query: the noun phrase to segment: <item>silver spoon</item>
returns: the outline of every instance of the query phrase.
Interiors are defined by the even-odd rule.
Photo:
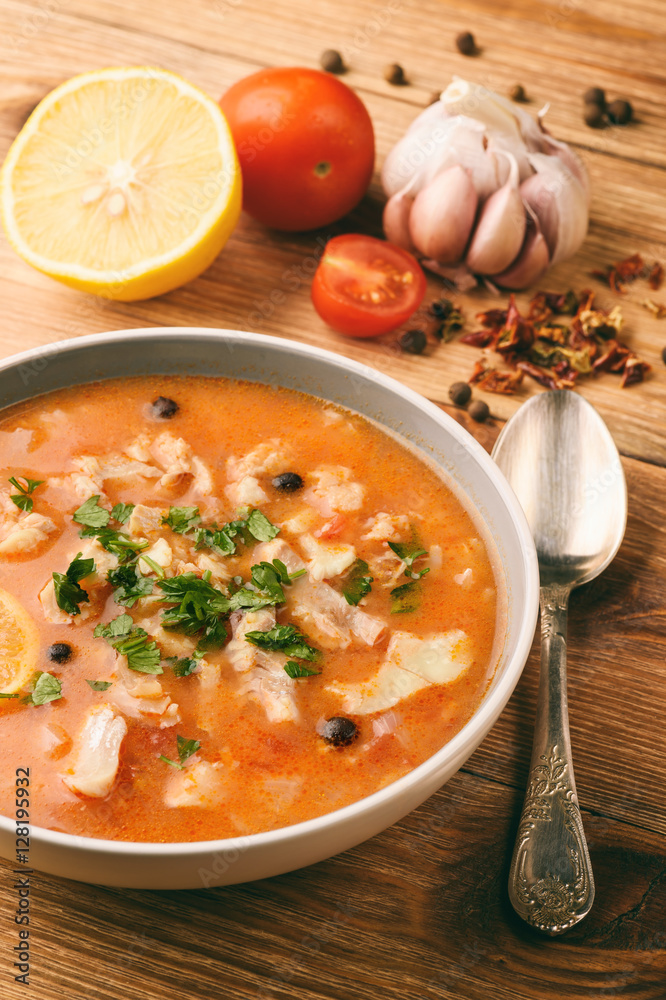
[[[510,871],[509,896],[514,909],[527,923],[552,936],[577,924],[590,911],[594,897],[594,880],[575,787],[569,732],[566,681],[567,608],[570,591],[600,574],[614,558],[624,536],[627,506],[626,484],[618,452],[607,428],[595,409],[578,394],[566,390],[546,392],[527,401],[506,425],[491,454],[513,488],[523,508],[535,540],[540,572],[541,637],[541,667],[533,749],[527,788]]]

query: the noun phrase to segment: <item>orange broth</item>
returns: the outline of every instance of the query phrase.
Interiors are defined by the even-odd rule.
[[[55,528],[31,551],[0,556],[0,586],[15,596],[38,625],[41,647],[35,670],[48,671],[61,682],[63,697],[39,706],[17,698],[0,701],[0,751],[6,777],[22,766],[31,768],[31,823],[54,830],[100,838],[161,842],[207,840],[270,830],[312,818],[366,797],[421,764],[459,731],[478,706],[493,674],[495,638],[501,628],[503,599],[488,551],[477,526],[442,477],[414,452],[365,419],[303,394],[253,383],[207,378],[165,376],[106,381],[56,392],[6,410],[0,421],[0,484],[17,475],[47,481],[33,492],[34,510],[50,518]],[[71,515],[92,492],[75,494],[71,478],[75,456],[120,454],[142,434],[149,443],[165,432],[185,442],[212,474],[213,492],[203,494],[188,471],[167,486],[135,474],[104,480],[100,504],[109,511],[118,502],[148,505],[166,512],[172,506],[198,506],[203,524],[223,524],[236,517],[236,505],[226,492],[229,456],[242,459],[268,439],[278,439],[285,452],[284,466],[254,476],[267,499],[254,506],[278,527],[299,514],[320,544],[354,546],[356,556],[367,562],[375,581],[357,609],[385,623],[385,633],[372,646],[353,637],[345,649],[290,613],[290,593],[299,583],[283,587],[287,601],[276,608],[278,624],[294,623],[322,653],[306,666],[320,673],[303,679],[278,678],[299,718],[272,722],[264,704],[230,662],[225,647],[205,651],[206,683],[197,672],[178,678],[166,662],[156,679],[177,709],[178,721],[127,709],[127,666],[106,640],[92,636],[94,627],[127,612],[153,636],[162,604],[140,601],[129,609],[114,603],[112,586],[103,579],[90,589],[85,613],[61,623],[47,620],[39,596],[54,571],[63,573],[84,542]],[[470,665],[450,683],[431,683],[383,711],[353,714],[330,684],[360,685],[376,675],[395,629],[423,638],[454,629],[468,636]],[[108,703],[127,725],[111,790],[98,797],[78,793],[63,780],[75,766],[85,714]],[[398,518],[405,542],[414,530],[427,554],[414,563],[414,570],[431,569],[414,585],[420,601],[416,610],[391,614],[390,590],[411,581],[384,538],[361,539],[380,512]],[[305,501],[318,468],[343,467],[364,492],[359,509],[325,512]],[[181,566],[200,558],[191,541],[163,525],[149,538],[163,537],[173,548],[174,562],[164,571],[169,578]],[[167,804],[169,792],[203,760],[211,783],[202,780],[196,797],[179,805]],[[359,736],[348,746],[333,746],[321,737],[324,721],[334,716],[351,717]],[[207,554],[247,581],[255,559],[253,545],[240,544],[236,555]],[[271,485],[275,473],[295,470],[304,480],[303,489],[283,494]],[[180,408],[170,420],[156,420],[149,405],[158,395],[175,399]],[[201,742],[199,750],[177,769],[160,758],[178,762],[176,735]],[[58,641],[72,645],[72,659],[60,665],[49,660],[47,650]],[[14,784],[5,779],[0,790],[0,813],[12,816]],[[190,656],[198,640],[170,632],[178,656]],[[303,557],[299,532],[291,526],[277,536]],[[339,593],[348,578],[349,569],[322,581]],[[86,680],[111,682],[106,691],[93,691]]]

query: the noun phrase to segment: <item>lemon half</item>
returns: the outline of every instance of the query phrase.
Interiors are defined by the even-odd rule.
[[[155,67],[105,69],[76,76],[52,91],[35,109],[11,147],[0,175],[0,194],[4,226],[16,253],[36,268],[71,287],[127,302],[162,294],[196,277],[213,262],[234,228],[241,210],[241,173],[229,127],[217,103],[177,75]]]
[[[26,684],[33,674],[37,666],[39,647],[39,635],[35,623],[16,598],[5,590],[0,589],[0,693],[14,693]],[[0,706],[4,705],[4,700],[0,700]]]

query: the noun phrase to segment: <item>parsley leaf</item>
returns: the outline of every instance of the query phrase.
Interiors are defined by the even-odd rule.
[[[62,698],[60,681],[54,676],[47,672],[41,672],[38,677],[31,693],[31,700],[34,705],[40,705]]]
[[[129,519],[134,509],[135,505],[131,503],[127,504],[121,503],[117,503],[113,508],[111,512],[111,517],[119,523],[125,524]]]
[[[421,547],[414,537],[411,543],[396,543],[388,542],[389,547],[405,564],[405,575],[410,577],[414,580],[418,579],[429,572],[429,567],[423,569],[419,572],[413,572],[413,566],[414,562],[423,556],[428,554],[426,550]]]
[[[180,677],[190,676],[198,667],[200,657],[169,657],[164,661],[170,665],[175,676]]]
[[[310,645],[306,637],[298,629],[291,625],[277,625],[266,631],[251,631],[246,633],[245,640],[260,648],[273,651],[280,651],[288,655],[311,661],[318,657],[319,651]]]
[[[113,596],[116,603],[127,607],[132,607],[138,599],[152,593],[153,587],[153,581],[144,576],[140,573],[136,564],[132,563],[118,566],[107,573],[107,580],[115,588]]]
[[[420,603],[420,587],[416,579],[397,587],[390,591],[391,603],[390,614],[405,613],[415,611],[418,607]]]
[[[106,527],[96,528],[92,526],[86,526],[80,533],[80,537],[95,537],[101,546],[106,550],[116,555],[120,562],[127,562],[150,545],[149,541],[145,540],[137,541],[132,540],[129,536],[112,528]]]
[[[164,594],[163,601],[176,606],[163,611],[162,622],[163,627],[189,635],[204,632],[201,640],[207,645],[223,645],[228,638],[224,621],[231,608],[230,599],[207,580],[199,577],[190,572],[166,579],[157,581]]]
[[[33,499],[29,495],[40,485],[46,481],[37,480],[33,480],[27,477],[19,477],[24,480],[25,485],[15,477],[10,477],[8,482],[17,489],[20,493],[10,495],[10,500],[20,509],[28,513],[32,512],[33,508]]]
[[[128,614],[124,614],[106,624],[100,623],[94,630],[94,636],[103,638],[122,655],[126,656],[129,668],[138,672],[153,674],[159,674],[163,672],[161,665],[161,653],[155,641],[150,638],[143,628],[134,626],[132,618]]]
[[[176,762],[163,755],[159,755],[159,759],[173,767],[180,769],[184,769],[183,765],[187,759],[197,752],[201,745],[200,741],[190,739],[188,740],[178,735],[176,737],[179,762]]]
[[[288,676],[293,679],[305,678],[311,676],[320,675],[320,671],[311,670],[303,665],[289,659],[284,665],[284,669]]]
[[[56,602],[60,609],[71,615],[76,615],[80,613],[79,605],[90,600],[88,593],[80,587],[78,581],[86,577],[95,571],[95,562],[93,558],[82,559],[80,551],[70,564],[65,574],[52,572]]]
[[[108,681],[103,681],[85,679],[87,683],[93,691],[106,691],[111,685],[112,687],[112,682]]]
[[[105,527],[110,519],[111,515],[109,511],[99,506],[100,495],[94,495],[87,500],[76,510],[72,516],[74,521],[87,527],[96,528],[100,528]]]
[[[280,529],[273,525],[265,515],[260,510],[252,509],[247,518],[247,527],[249,532],[256,540],[264,542],[269,541],[276,537]]]
[[[374,578],[368,574],[369,570],[369,565],[363,560],[358,557],[351,567],[342,590],[342,592],[348,604],[353,605],[358,605],[361,599],[371,591],[371,585]]]
[[[199,523],[201,519],[198,507],[178,507],[172,506],[169,510],[169,514],[162,519],[162,523],[168,525],[174,532],[183,534],[189,531]]]
[[[201,747],[201,742],[193,739],[186,739],[178,735],[176,736],[179,759],[181,765]]]
[[[214,524],[208,528],[204,527],[196,529],[194,536],[196,550],[207,548],[222,556],[233,555],[236,551],[236,544],[232,539],[242,533],[243,522],[230,522],[221,528]]]

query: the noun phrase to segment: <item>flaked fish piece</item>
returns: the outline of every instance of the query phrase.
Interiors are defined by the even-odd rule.
[[[231,615],[232,638],[224,650],[234,670],[244,675],[240,693],[252,693],[263,707],[270,722],[296,721],[300,716],[295,696],[295,682],[284,672],[285,654],[263,650],[246,641],[245,637],[248,631],[269,631],[275,624],[275,611],[272,607],[244,613],[235,613]]]
[[[313,484],[303,495],[303,499],[314,507],[326,518],[332,517],[334,513],[355,511],[361,509],[365,494],[364,486],[352,479],[352,472],[348,467],[324,465],[310,472],[308,478]]]
[[[82,539],[76,549],[71,551],[68,557],[71,563],[79,554],[82,559],[92,558],[95,563],[94,571],[80,581],[80,585],[88,591],[93,587],[105,584],[107,573],[118,566],[118,558],[115,554],[108,551],[94,538]]]
[[[354,546],[336,542],[321,542],[308,533],[300,538],[300,544],[308,559],[307,567],[310,578],[316,581],[327,579],[341,574],[353,564],[356,558],[356,551]]]
[[[135,718],[146,718],[165,725],[173,725],[180,721],[178,706],[164,690],[159,680],[156,676],[133,671],[126,666],[121,657],[117,657],[115,671],[115,682],[108,692],[109,700],[126,715]]]
[[[226,463],[226,473],[228,484],[225,488],[225,492],[231,503],[237,506],[250,505],[259,505],[267,500],[267,496],[259,481],[259,476],[274,475],[285,470],[289,461],[290,450],[281,439],[274,438],[260,444],[244,456],[230,456]]]
[[[234,506],[259,505],[267,500],[267,495],[259,483],[256,477],[248,475],[243,477],[236,482],[229,483],[225,488],[225,494]]]
[[[398,541],[410,534],[410,521],[406,515],[397,515],[379,511],[375,516],[367,520],[363,526],[366,533],[361,536],[361,540]]]
[[[352,714],[368,714],[390,709],[404,699],[429,686],[451,683],[470,667],[472,660],[471,646],[468,636],[463,631],[456,629],[449,632],[422,638],[405,632],[394,632],[387,649],[386,659],[374,676],[367,681],[352,684],[334,683],[327,686],[328,690],[343,698],[343,709]]]
[[[75,744],[75,764],[61,775],[63,782],[73,791],[88,797],[102,798],[108,795],[115,780],[119,765],[119,756],[122,742],[127,732],[127,725],[123,717],[115,713],[109,704],[93,707],[88,713],[84,725]]]
[[[201,808],[214,808],[225,796],[225,773],[220,762],[211,763],[200,759],[187,764],[183,770],[176,771],[172,776],[167,786],[164,797],[164,804],[170,808],[196,807]]]
[[[160,537],[147,549],[141,552],[139,558],[139,566],[140,572],[146,575],[155,574],[153,567],[147,562],[145,557],[149,558],[157,565],[163,569],[166,569],[171,566],[173,559],[173,553],[171,547],[165,538]]]
[[[373,646],[385,632],[386,626],[382,621],[368,614],[359,608],[348,604],[344,597],[326,583],[313,580],[308,573],[285,590],[289,612],[302,623],[306,632],[313,628],[318,633],[314,637],[318,644],[327,648],[346,648],[355,640]],[[257,560],[271,561],[276,558],[282,561],[291,575],[307,567],[304,562],[288,544],[279,538],[256,547],[255,552]]]
[[[153,507],[142,504],[136,504],[130,515],[126,525],[126,530],[133,539],[143,537],[159,531],[163,527],[162,522],[163,517],[168,513],[167,509],[158,507]]]
[[[57,530],[55,523],[49,518],[39,513],[35,512],[24,514],[14,519],[9,511],[6,515],[4,511],[0,517],[0,554],[8,555],[31,551],[47,540],[48,536]],[[17,513],[19,509],[12,505]]]
[[[310,506],[304,506],[289,518],[283,522],[279,522],[278,525],[282,531],[295,536],[300,536],[314,527],[316,523],[321,521],[321,515]]]

